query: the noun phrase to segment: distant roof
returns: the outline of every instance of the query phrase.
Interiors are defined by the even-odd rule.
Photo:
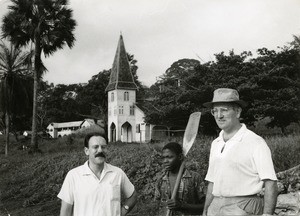
[[[74,122],[70,122],[54,123],[49,124],[52,125],[56,128],[60,128],[71,127],[79,127],[83,121],[72,121]]]
[[[86,121],[87,122],[91,125],[94,125],[95,124],[95,120],[93,119],[85,119],[80,123],[82,124]]]
[[[109,83],[105,91],[109,91],[117,89],[127,89],[136,90],[137,86],[134,81],[133,76],[131,72],[130,65],[127,57],[127,53],[125,49],[125,45],[124,44],[122,35],[120,35],[120,37],[113,64],[111,71]]]

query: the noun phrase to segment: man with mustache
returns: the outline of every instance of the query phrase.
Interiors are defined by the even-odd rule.
[[[277,180],[273,164],[270,150],[264,139],[248,129],[240,120],[242,109],[246,106],[246,102],[239,99],[239,95],[236,90],[227,88],[215,89],[212,102],[205,103],[204,106],[211,108],[211,113],[214,117],[217,124],[221,131],[218,138],[213,141],[211,147],[208,172],[205,179],[208,181],[208,186],[203,216],[230,216],[259,215],[268,216],[273,215],[275,209],[277,197]],[[260,192],[264,189],[264,197],[259,196]]]
[[[60,216],[125,216],[133,208],[137,201],[137,194],[133,185],[129,180],[125,173],[121,169],[110,164],[106,163],[107,143],[103,135],[99,133],[92,133],[87,135],[86,136],[84,142],[84,151],[88,158],[84,165],[77,167],[68,172],[58,196],[61,200],[61,207]],[[121,205],[121,201],[123,201],[122,207]]]
[[[170,211],[170,216],[198,215],[202,212],[205,198],[204,191],[205,186],[198,173],[192,171],[185,167],[183,173],[179,188],[177,194],[176,199],[171,199],[171,195],[174,187],[179,170],[184,158],[182,147],[180,144],[174,142],[170,142],[163,147],[162,157],[165,170],[164,174],[158,181],[155,193],[156,200],[159,200],[159,210],[158,215],[165,216],[168,208]]]

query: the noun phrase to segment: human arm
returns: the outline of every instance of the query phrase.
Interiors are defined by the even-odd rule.
[[[271,152],[266,142],[261,137],[260,141],[259,139],[260,143],[255,150],[253,156],[256,167],[260,178],[264,183],[264,206],[263,213],[268,215],[272,215],[274,212],[276,205],[277,198],[278,192],[277,183],[277,179],[274,168]]]
[[[71,172],[68,172],[64,181],[61,189],[58,195],[58,198],[61,199],[61,205],[60,216],[72,216],[73,214],[74,201],[73,187],[72,175]]]
[[[167,205],[170,210],[172,210],[179,211],[185,214],[192,215],[199,215],[203,210],[205,199],[205,184],[199,174],[195,172],[189,171],[190,178],[185,179],[183,182],[185,182],[184,186],[183,187],[185,192],[182,195],[182,199],[176,200],[178,199],[173,199],[167,200]]]
[[[204,207],[203,213],[202,216],[206,216],[207,214],[208,208],[210,205],[214,197],[212,193],[214,183],[213,185],[213,182],[209,182],[208,184],[206,196]]]
[[[72,216],[73,214],[73,205],[70,204],[62,200],[61,203],[61,205],[60,216]]]
[[[273,180],[267,179],[262,181],[264,181],[265,192],[264,190],[264,208],[263,213],[266,214],[273,215],[273,214],[275,210],[277,199],[278,191],[277,182]]]
[[[130,181],[126,174],[122,171],[121,172],[122,176],[121,185],[121,189],[122,197],[124,198],[124,202],[122,203],[121,212],[121,216],[124,216],[128,214],[132,209],[135,205],[137,201],[137,193],[135,189],[133,184]]]
[[[125,200],[122,206],[121,211],[121,216],[124,216],[128,214],[132,209],[135,205],[137,201],[138,196],[136,191],[134,190],[133,194],[128,198]],[[128,206],[129,208],[127,209],[123,206]]]
[[[203,211],[204,203],[195,204],[183,203],[178,200],[174,199],[170,199],[167,201],[167,205],[170,210],[180,211],[185,213],[194,214],[198,214]]]

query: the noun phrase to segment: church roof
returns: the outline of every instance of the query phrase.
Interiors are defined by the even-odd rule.
[[[126,89],[135,90],[138,88],[137,87],[134,81],[133,76],[131,72],[130,65],[127,56],[127,52],[126,52],[124,43],[122,35],[120,35],[120,37],[113,64],[111,71],[109,83],[107,87],[106,86],[106,91],[109,91],[117,89]]]

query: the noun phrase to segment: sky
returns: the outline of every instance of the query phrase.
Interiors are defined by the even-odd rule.
[[[126,51],[136,57],[138,69],[137,74],[143,84],[150,86],[177,60],[185,58],[197,59],[202,63],[214,60],[214,54],[224,51],[227,55],[230,49],[239,55],[243,50],[255,53],[257,49],[264,47],[275,50],[291,42],[294,35],[300,36],[300,0],[171,0],[69,0],[69,6],[73,11],[73,17],[78,24],[74,33],[76,39],[73,49],[66,47],[43,60],[48,70],[44,77],[49,83],[60,84],[87,83],[92,77],[101,71],[111,69],[118,42],[121,32],[124,40]],[[7,6],[11,2],[7,0],[0,0],[0,17],[7,13]]]

